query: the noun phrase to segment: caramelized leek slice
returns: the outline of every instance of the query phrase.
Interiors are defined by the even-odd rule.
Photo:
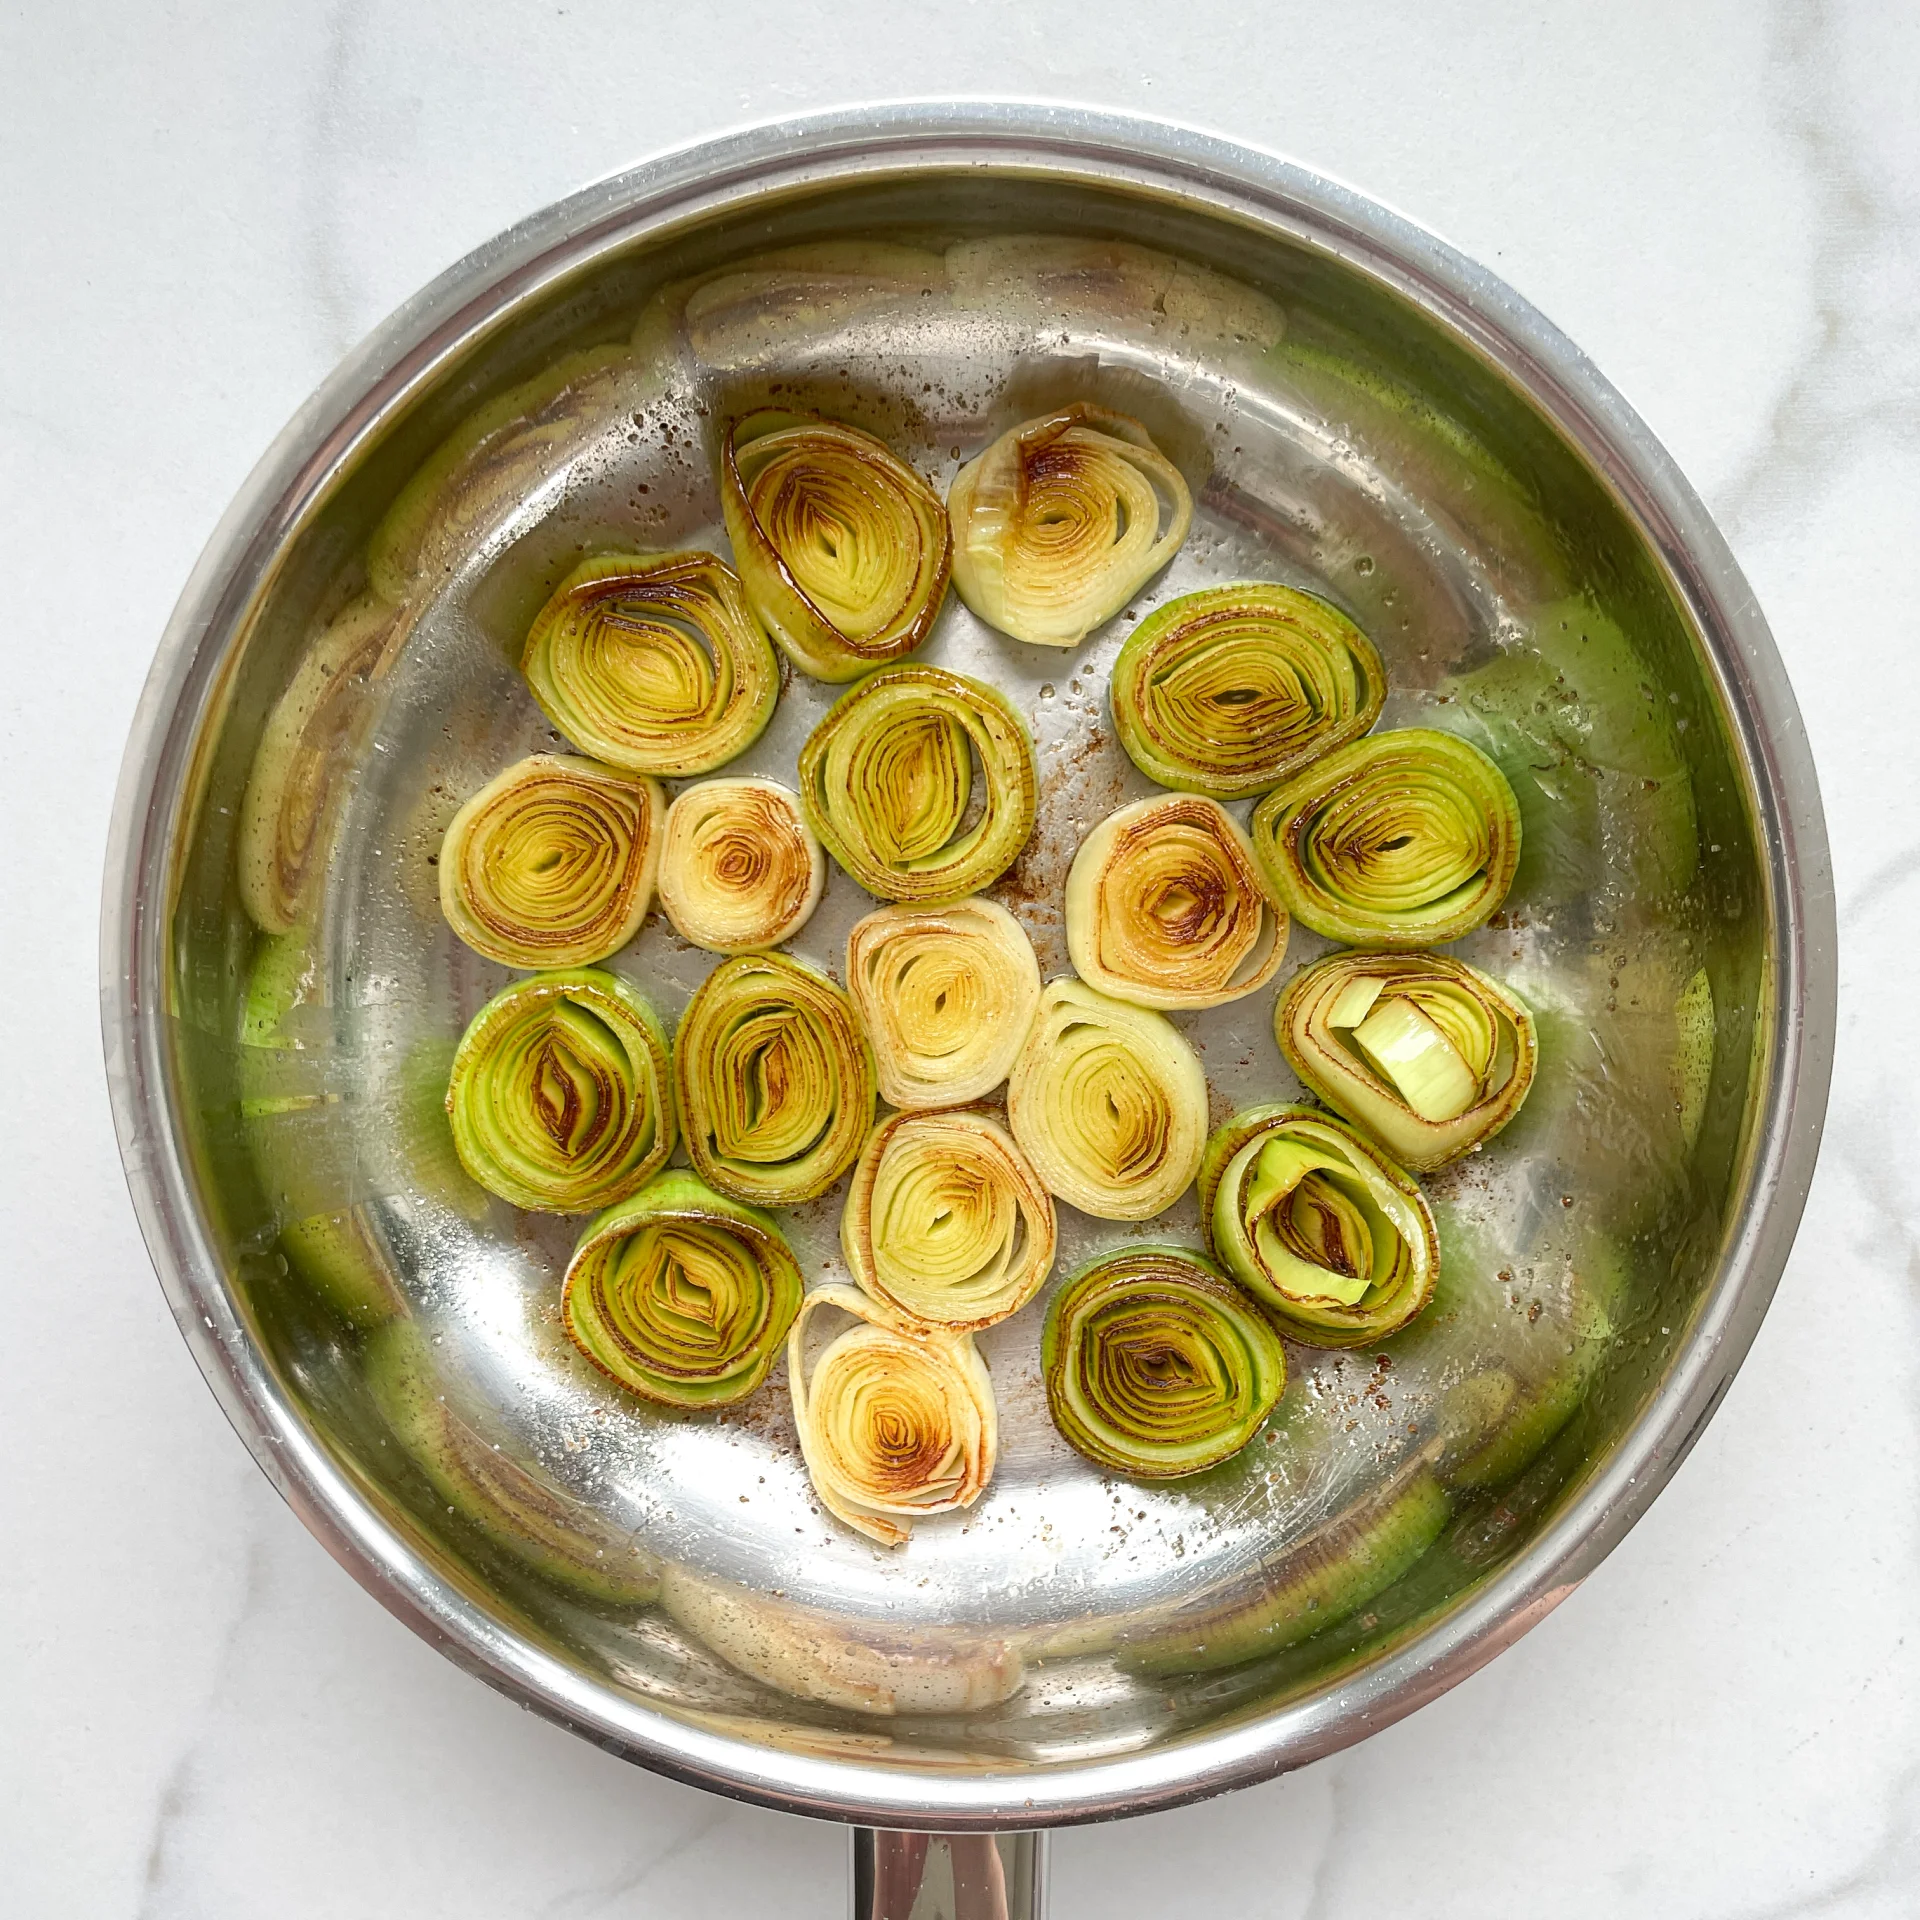
[[[1265,1421],[1283,1391],[1286,1370],[1282,1344],[1254,1305],[1207,1264],[1178,1249],[1151,1245],[1102,1256],[1078,1271],[1054,1293],[1042,1336],[1042,1365],[1053,1422],[1072,1446],[1099,1465],[1139,1479],[1175,1479],[1216,1465],[1240,1450]]]
[[[982,1329],[1014,1314],[1034,1296],[1052,1268],[1056,1237],[1054,1207],[1037,1174],[1003,1127],[971,1111],[892,1114],[875,1128],[854,1171],[841,1221],[841,1244],[854,1278],[866,1292],[921,1321],[959,1332]]]
[[[1006,697],[985,683],[936,667],[908,666],[877,670],[837,700],[801,749],[798,764],[801,802],[809,822],[839,864],[862,886],[878,897],[924,904],[958,899],[993,882],[1020,853],[1032,829],[1037,807],[1037,784],[1030,737]]]
[[[731,1403],[754,1391],[769,1371],[800,1306],[804,1283],[785,1238],[767,1215],[714,1192],[689,1173],[671,1170],[591,1222],[567,1268],[562,1304],[566,1329],[586,1358],[620,1385],[659,1404],[692,1409]]]
[[[1119,742],[1140,771],[1163,786],[1231,800],[1267,792],[1320,756],[1365,734],[1379,716],[1387,688],[1383,664],[1368,637],[1334,606],[1314,595],[1273,583],[1245,582],[1191,592],[1161,606],[1136,628],[1119,653],[1110,680],[1110,702]]]
[[[1110,998],[1070,977],[1047,985],[1031,1030],[1009,1078],[1009,1126],[1051,1193],[1087,1213],[1111,1220],[1146,1220],[1170,1206],[1193,1183],[1206,1142],[1207,1099],[1205,1075],[1192,1048],[1163,1016]]]
[[[1042,993],[1038,963],[1028,938],[1009,911],[986,899],[964,899],[944,908],[883,907],[857,922],[847,937],[846,976],[855,1008],[873,1051],[881,1095],[896,1108],[915,1109],[961,1105],[985,1095],[1006,1078],[1030,1027]]]
[[[852,1165],[872,1124],[875,1090],[873,1064],[845,993],[824,975],[782,953],[728,959],[713,971],[688,1003],[675,1037],[674,1062],[681,1124],[688,1152],[700,1176],[725,1195],[766,1206],[796,1206],[825,1192]]]
[[[650,903],[658,859],[663,796],[657,783],[571,756],[536,755],[514,764],[472,796],[454,816],[441,847],[439,877],[442,910],[457,936],[486,957],[517,968],[555,968],[589,965],[615,952],[637,931]]]
[[[1517,1113],[1532,1083],[1536,1062],[1535,1026],[1526,1008],[1492,979],[1448,955],[1354,951],[1332,954],[1294,977],[1279,998],[1274,1015],[1275,1039],[1302,1081],[1331,1107],[1382,1144],[1400,1165],[1417,1172],[1433,1171],[1489,1139]]]
[[[1255,852],[1276,893],[1303,924],[1327,937],[1360,945],[1404,948],[1446,943],[1482,924],[1507,896],[1520,854],[1520,819],[1512,791],[1495,763],[1457,736],[1426,729],[1404,729],[1368,736],[1330,754],[1261,801],[1251,822]]]
[[[724,955],[772,949],[801,929],[817,907],[826,879],[825,859],[818,840],[801,816],[797,794],[773,781],[754,777],[707,781],[682,792],[667,811],[657,886],[662,906],[678,934],[695,945]]]
[[[828,1510],[850,1527],[883,1545],[903,1544],[910,1536],[912,1521],[973,1504],[990,1480],[997,1455],[997,1416],[990,1376],[969,1335],[924,1325],[854,1288],[828,1284],[808,1294],[788,1338],[788,1379],[801,1446],[815,1490]],[[809,1320],[824,1307],[838,1308],[862,1323],[835,1335],[808,1370],[804,1338]]]
[[[733,423],[723,445],[719,491],[726,525],[746,593],[774,639],[804,672],[826,681],[844,681],[914,651],[929,634],[945,595],[951,563],[951,536],[940,500],[922,478],[869,433],[818,417],[764,409]]]
[[[614,554],[585,561],[564,580],[531,625],[520,666],[536,701],[553,725],[586,753],[608,765],[646,774],[681,777],[707,772],[733,759],[757,739],[773,713],[780,680],[773,652],[731,570],[709,552]]]
[[[1137,420],[1095,405],[1079,402],[1008,431],[958,471],[947,504],[954,531],[953,579],[960,596],[976,615],[1015,640],[1071,648],[1113,615],[1173,557],[1191,524],[1191,498],[1186,482]]]
[[[350,605],[315,639],[265,722],[242,802],[238,827],[237,874],[241,902],[259,929],[270,934],[285,934],[307,915],[322,875],[345,776],[370,714],[369,690],[384,671],[405,628],[392,608],[368,594]]]
[[[1269,892],[1245,835],[1217,800],[1178,794],[1148,798],[1121,808],[1095,827],[1082,843],[1068,876],[1065,905],[1067,943],[1074,966],[1088,984],[1117,998],[1157,1009],[1203,1009],[1252,993],[1272,979],[1285,955],[1288,920]]]
[[[453,1061],[445,1102],[460,1160],[476,1181],[518,1208],[553,1212],[586,1212],[609,1206],[642,1186],[670,1157],[675,1139],[667,1038],[652,1008],[642,996],[609,973],[580,969],[518,980],[493,998],[470,1023]]]
[[[1417,1184],[1381,1152],[1338,1121],[1308,1108],[1275,1104],[1248,1108],[1225,1123],[1209,1140],[1200,1176],[1201,1218],[1217,1258],[1292,1336],[1308,1345],[1337,1348],[1370,1345],[1408,1325],[1429,1301],[1440,1264],[1433,1217]]]

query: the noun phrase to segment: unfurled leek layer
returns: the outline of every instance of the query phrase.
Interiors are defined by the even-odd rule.
[[[1200,1177],[1201,1217],[1216,1256],[1294,1338],[1318,1347],[1371,1345],[1411,1322],[1430,1298],[1440,1262],[1436,1231],[1425,1198],[1410,1177],[1344,1124],[1309,1108],[1274,1104],[1252,1107],[1229,1119],[1209,1140]]]
[[[1403,729],[1371,735],[1332,753],[1262,800],[1251,821],[1254,849],[1274,890],[1303,924],[1327,937],[1361,945],[1404,948],[1446,943],[1482,924],[1507,896],[1520,854],[1520,819],[1512,792],[1496,764],[1459,737],[1427,729]]]
[[[864,1290],[917,1319],[956,1331],[978,1330],[1010,1316],[1031,1300],[1052,1268],[1056,1221],[1051,1199],[1030,1164],[1003,1127],[973,1112],[921,1112],[890,1115],[875,1128],[854,1171],[841,1221],[841,1243],[852,1274]]]
[[[324,971],[313,949],[310,926],[260,942],[249,972],[235,1059],[240,1121],[261,1191],[278,1231],[278,1247],[292,1274],[335,1313],[356,1327],[374,1326],[406,1311],[404,1297],[393,1275],[393,1261],[368,1206],[340,1124],[340,1056],[336,1053]]]
[[[570,1337],[593,1363],[623,1387],[664,1405],[695,1409],[737,1401],[759,1385],[771,1367],[799,1308],[804,1283],[784,1236],[768,1216],[713,1191],[689,1173],[669,1171],[591,1223],[568,1265],[562,1311]]]
[[[883,899],[929,903],[955,900],[989,885],[1016,859],[1031,832],[1038,802],[1031,739],[1008,700],[989,685],[938,667],[904,666],[876,671],[838,700],[808,738],[797,761],[802,804],[809,822],[839,864],[864,888]]]
[[[599,1602],[628,1607],[649,1606],[659,1595],[661,1568],[656,1558],[587,1503],[489,1439],[477,1423],[489,1414],[484,1402],[464,1404],[418,1323],[405,1320],[382,1331],[366,1342],[365,1379],[374,1404],[386,1419],[399,1446],[424,1476],[438,1501],[533,1573]],[[443,1525],[437,1512],[431,1521],[436,1533]]]
[[[1352,951],[1333,954],[1296,975],[1277,1001],[1274,1020],[1276,1040],[1295,1073],[1330,1106],[1383,1145],[1400,1166],[1431,1172],[1496,1134],[1520,1108],[1534,1077],[1536,1046],[1532,1017],[1520,1002],[1487,976],[1448,955]]]
[[[1129,637],[1112,668],[1110,699],[1117,735],[1139,770],[1164,786],[1233,800],[1267,792],[1325,753],[1363,735],[1379,716],[1386,689],[1385,670],[1371,642],[1342,612],[1318,597],[1277,583],[1245,582],[1189,592],[1157,609]]]
[[[973,1504],[990,1480],[997,1454],[997,1414],[989,1373],[969,1334],[923,1325],[853,1287],[829,1285],[808,1293],[788,1338],[788,1374],[796,1425],[814,1488],[827,1508],[853,1529],[887,1546],[906,1542],[913,1521]],[[828,1306],[848,1313],[861,1323],[834,1336],[809,1370],[804,1335],[813,1314]]]
[[[1244,833],[1215,799],[1177,793],[1143,800],[1121,808],[1087,834],[1069,872],[1065,904],[1067,942],[1074,966],[1087,984],[1118,998],[1157,1009],[1202,1009],[1252,993],[1272,979],[1285,955],[1288,919],[1271,895]]]
[[[998,1704],[1018,1692],[1026,1674],[1020,1645],[1012,1639],[943,1622],[890,1621],[844,1608],[801,1605],[782,1590],[721,1579],[676,1563],[662,1568],[661,1604],[677,1625],[733,1666],[784,1694],[821,1702],[863,1716],[970,1714]],[[838,1759],[871,1759],[877,1738],[860,1723],[802,1727],[790,1721],[781,1734],[786,1749]],[[702,1712],[701,1724],[722,1732],[764,1733],[766,1722]],[[907,1910],[891,1904],[880,1911],[892,1916]]]
[[[1281,1651],[1348,1618],[1399,1580],[1433,1547],[1451,1513],[1449,1498],[1428,1470],[1416,1465],[1352,1508],[1334,1516],[1258,1570],[1233,1598],[1198,1602],[1171,1615],[1121,1654],[1125,1668],[1155,1676],[1207,1673]]]
[[[771,635],[802,670],[819,679],[841,682],[914,651],[929,634],[947,589],[952,548],[946,514],[932,488],[870,433],[815,416],[763,410],[734,423],[724,442],[719,488],[726,525],[746,592]]]
[[[1042,1366],[1053,1420],[1071,1446],[1104,1467],[1141,1479],[1173,1479],[1216,1465],[1241,1449],[1269,1415],[1285,1385],[1282,1344],[1255,1305],[1206,1264],[1177,1248],[1143,1247],[1101,1256],[1060,1286],[1049,1306],[1042,1341]]]
[[[265,722],[241,806],[238,828],[237,875],[241,900],[250,918],[266,933],[286,933],[308,914],[321,878],[344,780],[369,716],[369,690],[388,664],[403,627],[394,610],[369,594],[351,604],[313,642]]]
[[[884,907],[858,921],[847,938],[846,978],[860,1021],[873,1050],[881,1095],[896,1108],[917,1109],[958,1105],[980,1098],[1006,1078],[1030,1028],[1041,994],[1040,970],[1029,939],[1009,911],[985,899],[964,899],[940,908]]]
[[[590,965],[617,951],[638,929],[650,904],[658,858],[664,799],[659,784],[578,758],[540,755],[519,761],[492,780],[462,806],[445,833],[438,869],[442,910],[457,936],[486,957],[520,968],[554,968]]]
[[[723,1194],[765,1206],[796,1206],[825,1192],[854,1162],[872,1124],[875,1090],[872,1060],[845,993],[824,975],[782,953],[735,957],[718,966],[689,1001],[675,1037],[674,1062],[680,1122],[688,1152],[700,1175]]]
[[[531,625],[520,665],[535,699],[553,725],[584,752],[606,764],[645,774],[681,777],[707,772],[735,758],[763,732],[777,700],[779,676],[772,649],[732,571],[708,552],[605,555],[582,563],[565,579]]]
[[[1008,431],[959,471],[950,488],[954,584],[971,611],[998,629],[1025,642],[1071,648],[1117,612],[1175,554],[1191,523],[1191,498],[1186,482],[1137,420],[1088,403],[1077,403]]]
[[[442,580],[489,531],[523,505],[541,480],[562,470],[607,424],[630,414],[636,399],[636,366],[624,345],[598,345],[567,354],[527,380],[488,401],[467,417],[412,475],[368,541],[367,564],[371,587],[385,600],[398,604],[426,583]]]
[[[1192,1048],[1163,1016],[1104,996],[1074,978],[1048,984],[1029,1035],[1008,1081],[1009,1127],[1052,1194],[1097,1218],[1144,1220],[1164,1210],[1184,1193],[1199,1169],[1206,1141],[1207,1101],[1205,1075]]]
[[[825,858],[818,840],[801,816],[797,794],[773,781],[756,777],[706,781],[682,792],[667,811],[657,883],[661,904],[676,931],[693,944],[725,955],[773,948],[800,930],[817,906],[826,880]]]
[[[554,1212],[590,1212],[610,1205],[644,1185],[672,1154],[675,1136],[667,1038],[652,1008],[640,994],[612,975],[589,968],[524,978],[506,988],[477,1014],[460,1042],[445,1095],[459,1159],[476,1181],[518,1208]]]

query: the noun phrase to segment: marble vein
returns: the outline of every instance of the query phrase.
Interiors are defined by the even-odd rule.
[[[1776,119],[1798,157],[1816,199],[1813,275],[1816,303],[1812,340],[1771,411],[1763,442],[1719,496],[1718,515],[1733,532],[1750,536],[1804,509],[1808,494],[1831,483],[1864,429],[1920,439],[1920,342],[1903,295],[1920,271],[1920,231],[1878,188],[1851,145],[1852,114],[1832,55],[1842,24],[1830,0],[1776,0],[1771,10]],[[1902,290],[1891,304],[1885,296],[1889,287]]]
[[[257,1528],[249,1525],[245,1553],[245,1574],[239,1597],[210,1664],[201,1710],[185,1743],[165,1777],[151,1823],[136,1920],[160,1920],[173,1905],[175,1886],[175,1847],[182,1825],[195,1807],[195,1787],[203,1746],[213,1732],[213,1706],[228,1683],[242,1636],[257,1613],[267,1590],[266,1545]]]

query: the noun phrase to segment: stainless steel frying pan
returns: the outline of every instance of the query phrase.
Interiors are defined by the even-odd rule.
[[[105,886],[103,1020],[122,1153],[148,1244],[184,1334],[238,1432],[310,1529],[393,1612],[475,1674],[624,1757],[745,1799],[885,1830],[856,1854],[862,1912],[993,1911],[1034,1898],[1037,1844],[915,1841],[912,1834],[1005,1835],[1172,1805],[1298,1767],[1398,1718],[1473,1671],[1558,1603],[1619,1539],[1684,1457],[1747,1350],[1786,1256],[1815,1158],[1834,1027],[1833,902],[1815,780],[1791,693],[1752,597],[1703,508],[1639,420],[1567,341],[1495,279],[1363,197],[1272,159],[1154,124],[1014,107],[878,109],[736,135],[593,186],[452,268],[355,351],[252,475],[194,573],[159,652],[127,753]],[[431,857],[458,801],[548,734],[511,664],[530,613],[585,546],[719,544],[711,446],[727,413],[776,394],[872,425],[939,480],[1012,420],[1071,395],[1142,416],[1194,484],[1195,535],[1131,611],[1205,581],[1253,574],[1313,585],[1378,639],[1395,688],[1386,718],[1462,731],[1499,757],[1523,800],[1527,856],[1509,910],[1460,950],[1513,982],[1539,1011],[1546,1065],[1525,1114],[1490,1149],[1430,1183],[1447,1248],[1442,1297],[1380,1356],[1298,1353],[1281,1413],[1245,1455],[1202,1479],[1153,1490],[1103,1476],[1065,1448],[1045,1417],[1033,1310],[987,1336],[1006,1444],[989,1496],[889,1553],[837,1529],[811,1502],[779,1379],[734,1414],[676,1420],[641,1409],[575,1359],[554,1311],[572,1225],[517,1218],[460,1176],[436,1104],[453,1038],[504,975],[454,942],[437,912]],[[1033,722],[1044,781],[1040,832],[999,893],[1061,968],[1060,883],[1080,831],[1143,786],[1111,741],[1103,685],[1127,617],[1068,656],[1004,642],[951,605],[930,653],[1007,686]],[[298,735],[299,859],[263,932],[236,887],[258,743],[272,726]],[[1217,1109],[1292,1091],[1259,999],[1192,1019]],[[615,963],[672,1019],[709,963],[655,919]],[[748,768],[786,774],[827,693],[795,678]],[[864,898],[840,875],[798,948],[831,967]],[[793,1219],[810,1275],[836,1266],[833,1201]],[[1124,1231],[1067,1213],[1061,1268]],[[1152,1231],[1193,1239],[1191,1199]]]

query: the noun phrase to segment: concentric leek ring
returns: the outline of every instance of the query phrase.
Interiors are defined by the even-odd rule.
[[[910,653],[927,637],[944,598],[950,570],[951,539],[944,508],[926,482],[872,435],[827,419],[768,410],[749,415],[730,427],[723,446],[720,485],[724,518],[746,592],[773,637],[803,671],[821,680],[842,681]]]
[[[1306,1344],[1333,1348],[1371,1345],[1411,1323],[1430,1298],[1439,1267],[1439,1247],[1432,1215],[1417,1184],[1379,1150],[1339,1121],[1309,1108],[1276,1104],[1248,1108],[1225,1123],[1209,1140],[1200,1176],[1200,1213],[1216,1257],[1292,1336]]]
[[[820,1501],[847,1525],[885,1545],[905,1543],[914,1520],[973,1504],[991,1479],[997,1452],[997,1416],[991,1380],[970,1336],[924,1325],[851,1287],[829,1285],[808,1294],[788,1338],[789,1384],[803,1454]],[[806,1323],[823,1307],[839,1308],[862,1323],[835,1336],[808,1370],[805,1353]]]
[[[445,1102],[459,1159],[474,1179],[518,1208],[556,1212],[588,1212],[610,1205],[643,1186],[671,1155],[675,1139],[667,1038],[650,1004],[624,982],[602,971],[579,969],[518,980],[492,999],[469,1024],[454,1059]]]
[[[799,1268],[782,1234],[766,1215],[713,1192],[687,1172],[668,1172],[591,1223],[568,1264],[562,1311],[569,1334],[585,1356],[617,1383],[653,1401],[685,1409],[714,1406],[742,1399],[764,1380],[799,1309],[803,1288]]]
[[[693,1165],[710,1185],[736,1199],[769,1206],[799,1205],[824,1193],[852,1164],[873,1122],[874,1066],[846,995],[824,975],[781,953],[728,959],[713,971],[688,1003],[675,1037],[674,1062],[682,1131]]]
[[[679,935],[697,946],[727,955],[772,949],[800,930],[817,906],[826,880],[825,858],[818,840],[801,816],[797,794],[772,780],[756,778],[710,780],[683,791],[669,808],[664,827],[658,885],[661,905]]]
[[[1274,583],[1245,582],[1188,593],[1158,608],[1129,636],[1111,671],[1110,700],[1118,738],[1136,767],[1161,785],[1233,800],[1264,792],[1293,776],[1315,758],[1366,733],[1380,714],[1386,690],[1385,670],[1372,643],[1342,612],[1317,596]]]
[[[708,552],[675,552],[647,555],[614,554],[585,561],[566,578],[531,625],[520,664],[534,698],[555,727],[582,750],[605,764],[644,774],[680,777],[711,771],[742,753],[763,731],[774,710],[780,680],[774,655],[732,571]]]
[[[1096,1217],[1119,1220],[1149,1219],[1176,1201],[1195,1178],[1206,1142],[1207,1102],[1205,1075],[1192,1048],[1162,1015],[1118,1002],[1069,977],[1047,985],[1031,1031],[1009,1079],[1008,1110],[1010,1129],[1054,1196]]]
[[[1286,953],[1287,919],[1270,894],[1244,834],[1218,801],[1202,796],[1176,794],[1145,799],[1121,808],[1093,829],[1082,843],[1068,876],[1065,906],[1068,949],[1077,972],[1091,987],[1138,1005],[1161,1009],[1203,1009],[1237,999],[1262,987],[1275,975]]]
[[[1114,614],[1174,555],[1191,524],[1191,498],[1186,482],[1137,420],[1090,404],[1078,403],[1006,432],[956,474],[947,504],[954,531],[954,586],[973,613],[1017,640],[1069,648]]]
[[[898,1113],[879,1122],[856,1164],[841,1222],[842,1251],[863,1290],[921,1321],[958,1331],[978,1330],[1010,1316],[1031,1300],[1052,1268],[1056,1236],[1053,1204],[1035,1171],[1003,1128],[980,1114],[965,1112]]]
[[[1101,1256],[1060,1286],[1049,1305],[1042,1338],[1042,1366],[1053,1422],[1074,1448],[1103,1467],[1140,1479],[1171,1479],[1201,1471],[1237,1453],[1265,1421],[1285,1387],[1284,1348],[1257,1308],[1214,1270],[1181,1249],[1149,1246]]]
[[[802,806],[809,822],[839,864],[862,886],[880,898],[925,903],[956,900],[991,883],[1017,858],[1032,828],[1038,805],[1031,739],[1005,696],[983,683],[938,667],[906,666],[875,671],[836,702],[801,749],[798,765]],[[974,808],[976,767],[983,794]]]
[[[330,846],[345,771],[370,718],[370,690],[387,668],[409,625],[392,608],[368,594],[350,605],[313,641],[265,723],[240,809],[236,872],[242,904],[257,926],[271,934],[286,933],[305,917],[313,902]]]
[[[1345,952],[1331,955],[1295,976],[1278,1000],[1274,1018],[1276,1040],[1295,1073],[1326,1103],[1384,1146],[1399,1164],[1416,1172],[1433,1171],[1489,1139],[1517,1113],[1535,1076],[1536,1046],[1533,1020],[1523,1004],[1492,979],[1448,955]]]
[[[1031,1024],[1041,993],[1040,970],[1029,939],[1009,911],[985,899],[965,899],[943,908],[884,907],[858,921],[847,937],[846,978],[860,1021],[873,1050],[881,1095],[896,1108],[913,1109],[961,1105],[985,1095],[1007,1077]]]
[[[1261,802],[1251,821],[1254,850],[1275,891],[1302,923],[1327,937],[1360,945],[1403,948],[1446,943],[1482,924],[1500,905],[1512,883],[1520,851],[1520,817],[1512,791],[1497,766],[1477,748],[1455,736],[1427,729],[1404,729],[1368,736],[1330,754]]]
[[[657,783],[574,757],[541,755],[522,760],[492,780],[462,806],[447,829],[438,864],[442,910],[457,936],[483,955],[511,966],[541,969],[587,965],[611,955],[636,933],[650,902],[658,858],[663,796]]]

